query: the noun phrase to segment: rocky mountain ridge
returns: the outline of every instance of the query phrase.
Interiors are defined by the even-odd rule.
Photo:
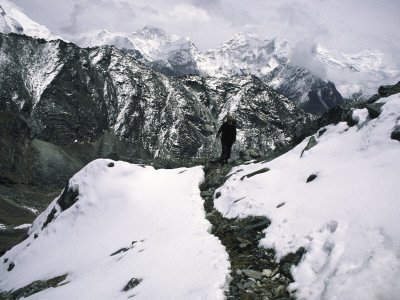
[[[20,35],[0,35],[0,69],[4,75],[1,80],[1,111],[8,119],[12,114],[14,122],[19,122],[26,133],[17,135],[29,137],[24,143],[9,144],[6,148],[12,149],[13,153],[22,153],[31,145],[51,167],[51,155],[45,155],[43,151],[55,151],[77,166],[84,156],[94,159],[92,154],[81,154],[95,152],[94,158],[101,153],[112,153],[128,159],[137,158],[142,159],[159,157],[164,158],[178,157],[185,158],[216,157],[220,146],[214,135],[226,114],[232,113],[238,122],[238,135],[235,152],[254,147],[261,155],[288,146],[298,137],[301,127],[314,118],[298,108],[288,99],[275,91],[253,76],[243,76],[228,78],[201,77],[193,75],[181,77],[170,77],[157,72],[114,47],[108,46],[86,49],[59,40],[47,42]],[[81,157],[75,155],[70,156],[71,150],[80,152]],[[13,163],[5,169],[12,170]]]

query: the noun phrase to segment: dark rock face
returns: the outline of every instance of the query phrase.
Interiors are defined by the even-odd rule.
[[[63,192],[57,201],[57,203],[63,211],[67,210],[69,208],[78,201],[79,191],[78,187],[70,186],[68,183],[66,187],[65,187]]]
[[[0,298],[6,300],[10,300],[23,298],[28,297],[34,294],[42,291],[49,288],[54,288],[60,285],[67,277],[67,275],[61,275],[45,281],[36,281],[24,287],[14,291],[4,292],[0,292]]]
[[[20,115],[15,112],[8,111],[0,111],[0,171],[0,184],[17,183],[27,183],[31,181],[31,175],[29,171],[25,172],[20,172],[21,168],[28,163],[29,158],[25,154],[31,134],[31,130],[27,122]]]
[[[400,125],[397,125],[394,129],[391,135],[391,139],[392,139],[396,140],[400,142]]]
[[[373,119],[379,117],[379,116],[381,112],[381,107],[385,104],[381,103],[374,103],[370,104],[366,104],[365,107],[367,108],[370,118]]]
[[[308,112],[316,115],[320,115],[337,105],[344,103],[344,99],[337,90],[335,86],[332,82],[326,82],[314,76],[307,70],[293,66],[289,63],[286,63],[281,71],[287,73],[284,81],[277,87],[277,91],[286,96],[303,109]]]
[[[378,90],[378,94],[383,97],[387,97],[397,93],[400,93],[400,80],[397,84],[393,85],[380,86]]]

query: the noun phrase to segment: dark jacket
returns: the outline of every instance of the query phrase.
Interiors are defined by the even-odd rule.
[[[227,121],[223,123],[218,131],[217,135],[221,134],[222,132],[221,142],[227,144],[233,144],[236,140],[236,122],[234,119],[231,126]]]

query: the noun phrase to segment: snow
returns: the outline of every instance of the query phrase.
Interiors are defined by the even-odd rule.
[[[0,32],[7,33],[13,32],[21,34],[25,34],[37,38],[42,38],[47,40],[51,40],[62,39],[61,37],[56,35],[44,26],[39,24],[35,22],[29,18],[16,6],[11,2],[7,0],[0,0],[0,10],[4,11],[0,16]]]
[[[345,122],[325,127],[326,131],[314,134],[317,145],[304,152],[309,138],[287,153],[269,162],[250,163],[233,168],[230,177],[216,192],[222,194],[215,200],[215,208],[228,218],[255,216],[267,216],[271,221],[259,246],[276,249],[276,260],[280,259],[304,247],[305,253],[299,264],[291,269],[294,281],[289,287],[297,299],[346,299],[397,299],[400,292],[400,191],[398,187],[400,164],[400,142],[391,138],[394,127],[400,123],[400,94],[377,101],[383,103],[381,116],[371,120],[366,109],[355,109],[352,116],[358,124],[350,128]],[[224,299],[224,291],[229,281],[230,266],[227,253],[219,240],[209,232],[211,225],[206,219],[198,184],[204,179],[202,167],[156,170],[151,167],[100,159],[89,164],[70,180],[69,186],[79,192],[78,202],[63,212],[57,203],[58,197],[33,223],[26,240],[5,253],[0,264],[0,291],[16,290],[38,280],[46,280],[65,274],[69,275],[59,286],[32,295],[27,299],[126,299],[133,296],[137,299]],[[121,291],[132,278],[142,280],[137,286],[126,292]],[[56,218],[43,229],[43,225],[54,208]],[[244,176],[266,167],[269,171],[249,177]],[[10,271],[6,271],[12,262],[16,266]],[[315,175],[316,179],[307,182],[311,175]]]
[[[14,229],[23,229],[30,228],[32,224],[27,224],[29,223],[25,224],[24,224],[14,227]]]
[[[203,172],[201,166],[188,169],[160,170],[116,161],[114,167],[107,167],[111,160],[96,160],[88,165],[74,176],[69,183],[72,188],[79,189],[79,199],[74,205],[62,212],[55,199],[45,212],[36,219],[31,228],[29,238],[6,253],[3,258],[7,258],[9,263],[2,263],[0,267],[0,290],[7,291],[20,288],[38,280],[45,280],[68,273],[63,285],[34,294],[27,299],[126,299],[134,295],[136,299],[224,299],[223,293],[230,267],[227,253],[217,238],[209,233],[211,224],[205,219],[203,203],[198,186],[203,178]],[[121,291],[132,278],[142,279],[139,285],[127,292]],[[43,225],[54,206],[57,210],[56,218],[43,229]],[[11,272],[6,271],[10,262],[15,263],[15,267]],[[127,248],[126,252],[110,255],[123,248]]]
[[[353,115],[358,125],[350,128],[344,123],[327,126],[327,131],[321,135],[316,134],[317,145],[300,156],[308,142],[308,138],[289,152],[273,161],[257,163],[237,167],[232,170],[232,175],[222,187],[217,190],[222,195],[214,201],[216,208],[226,217],[233,218],[238,217],[243,218],[250,215],[266,216],[271,220],[271,224],[265,231],[266,237],[259,242],[262,247],[276,248],[276,258],[280,259],[291,252],[296,252],[301,246],[307,251],[302,260],[292,271],[295,282],[290,285],[290,291],[296,291],[297,299],[395,299],[400,293],[400,219],[400,190],[398,189],[400,164],[400,143],[390,138],[393,129],[400,116],[400,95],[395,95],[379,102],[385,103],[380,116],[372,120],[368,117],[365,110],[356,110]],[[248,178],[242,176],[266,167],[271,171]],[[317,175],[316,179],[307,183],[307,178],[313,174]]]

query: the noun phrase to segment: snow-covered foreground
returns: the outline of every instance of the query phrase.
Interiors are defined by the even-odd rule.
[[[358,122],[358,126],[348,127],[346,123],[328,126],[322,135],[316,134],[317,145],[301,154],[307,143],[308,139],[291,151],[271,162],[254,164],[233,168],[232,175],[224,186],[217,190],[221,195],[215,202],[215,206],[227,217],[245,217],[249,215],[266,215],[273,223],[265,230],[266,236],[261,242],[261,246],[276,248],[278,259],[302,247],[306,248],[306,254],[297,267],[291,267],[295,282],[289,286],[291,290],[297,290],[296,297],[300,299],[400,299],[400,188],[400,142],[389,138],[397,122],[400,126],[400,96],[398,94],[378,102],[385,103],[379,118],[370,120],[366,109],[354,111],[353,116]],[[249,177],[243,176],[267,167],[268,172]],[[313,174],[317,176],[313,181],[305,182]]]
[[[232,169],[232,175],[223,186],[216,190],[215,206],[226,217],[267,216],[272,223],[265,231],[266,235],[260,246],[276,249],[278,259],[304,246],[306,252],[301,262],[291,270],[295,281],[290,287],[298,299],[364,299],[399,299],[400,289],[400,142],[390,138],[395,126],[400,126],[400,94],[378,101],[384,103],[380,117],[371,120],[366,109],[354,111],[353,116],[359,124],[351,128],[344,123],[327,126],[326,131],[315,134],[317,145],[303,152],[309,138],[289,152],[270,162],[247,164]],[[218,239],[209,233],[211,224],[206,220],[198,185],[204,177],[202,167],[161,170],[120,162],[97,160],[88,165],[70,180],[70,187],[79,191],[78,201],[63,212],[56,198],[48,209],[39,216],[31,228],[29,238],[6,253],[0,263],[0,291],[16,290],[38,280],[46,280],[65,274],[69,274],[61,285],[32,295],[28,299],[126,299],[134,295],[136,299],[223,299],[230,267],[228,255]],[[140,284],[126,292],[122,291],[131,279]],[[54,207],[57,209],[54,220],[43,227]],[[266,168],[270,170],[256,175],[250,173]]]
[[[126,299],[133,295],[138,299],[224,299],[223,293],[230,267],[228,255],[218,239],[209,233],[211,224],[206,220],[203,205],[198,186],[204,175],[201,167],[187,169],[161,170],[118,162],[112,167],[108,166],[110,160],[98,160],[91,163],[73,177],[70,181],[70,187],[79,189],[79,199],[74,205],[62,212],[55,199],[48,209],[36,219],[31,229],[29,238],[6,253],[2,259],[0,266],[0,290],[5,291],[15,290],[38,280],[46,280],[68,273],[65,285],[48,289],[32,295],[29,299]],[[142,280],[140,284],[127,292],[122,291],[132,278]],[[42,230],[43,225],[55,205],[57,209],[56,218]],[[11,262],[16,265],[11,271],[7,271]],[[125,251],[112,255],[123,247]]]

